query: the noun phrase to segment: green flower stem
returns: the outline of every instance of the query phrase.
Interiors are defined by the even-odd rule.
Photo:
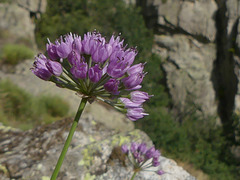
[[[82,98],[81,102],[80,104],[76,115],[70,130],[66,141],[63,148],[60,156],[57,163],[53,173],[51,177],[51,180],[56,180],[57,177],[59,172],[65,156],[67,152],[68,148],[69,147],[74,133],[76,128],[81,115],[84,109],[88,99],[86,98]]]
[[[134,173],[131,178],[131,180],[133,180],[135,177],[137,173],[138,172],[134,172]]]

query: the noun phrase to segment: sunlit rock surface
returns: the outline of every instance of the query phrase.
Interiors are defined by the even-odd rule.
[[[63,164],[58,179],[66,180],[101,179],[107,180],[111,179],[115,180],[130,179],[132,172],[132,167],[126,157],[121,153],[120,146],[124,143],[130,143],[131,141],[146,142],[150,146],[152,143],[148,136],[143,132],[139,130],[134,130],[122,132],[109,128],[98,122],[90,115],[86,115],[85,118],[81,118],[78,126]],[[71,125],[72,119],[65,119],[52,124],[38,127],[35,129],[24,132],[18,130],[0,125],[0,180],[10,179],[45,180],[49,179],[57,161]],[[173,160],[161,156],[161,167],[166,173],[161,176],[151,172],[143,172],[137,175],[135,179],[146,179],[153,180],[157,179],[174,180],[195,180],[192,176],[182,168],[177,165]]]

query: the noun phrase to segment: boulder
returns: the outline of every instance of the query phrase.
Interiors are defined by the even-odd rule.
[[[65,159],[61,168],[58,179],[60,180],[75,179],[83,180],[84,179],[99,179],[107,180],[112,179],[117,180],[126,179],[130,179],[132,173],[132,167],[124,154],[121,153],[120,146],[124,143],[129,143],[133,141],[139,142],[147,142],[148,146],[152,145],[151,141],[145,133],[139,130],[134,130],[121,133],[113,129],[109,128],[98,122],[91,116],[80,119],[78,126]],[[58,158],[71,125],[72,118],[59,121],[49,125],[41,126],[25,132],[19,130],[4,126],[0,124],[0,172],[1,180],[9,179],[44,180],[49,180]],[[194,180],[196,179],[173,161],[164,157],[160,157],[161,167],[166,173],[160,176],[153,172],[142,172],[137,175],[135,179],[147,179],[155,180],[159,179],[172,180]]]
[[[214,41],[216,35],[215,18],[215,14],[217,10],[217,5],[214,0],[197,0],[193,1],[173,0],[168,0],[164,1],[160,0],[156,0],[152,3],[157,6],[158,12],[158,25],[169,27],[175,29],[175,28],[183,30],[185,32],[195,36],[199,36],[206,39],[210,41]]]
[[[12,37],[18,38],[23,38],[28,39],[34,41],[34,30],[35,26],[33,20],[31,20],[29,11],[28,11],[25,9],[20,7],[16,4],[14,3],[10,4],[6,3],[0,3],[0,20],[1,18],[0,25],[0,30],[3,31],[7,31],[11,34],[15,36]],[[12,36],[10,34],[8,38],[9,38]]]
[[[0,25],[0,46],[1,48],[2,44],[9,43],[13,43],[26,42],[35,48],[36,48],[35,41],[35,36],[34,32],[35,28],[34,19],[39,17],[41,13],[45,12],[47,4],[47,0],[10,0],[12,1],[1,3],[0,4],[0,20],[1,18]],[[3,43],[1,39],[5,40],[3,41]]]
[[[172,36],[162,35],[155,35],[155,41],[156,45],[154,48],[154,52],[160,55],[164,60],[162,65],[166,74],[166,78],[169,91],[172,98],[174,107],[177,113],[184,112],[191,106],[193,106],[200,112],[204,115],[215,115],[217,110],[217,105],[215,101],[215,94],[211,80],[211,71],[213,67],[213,63],[216,57],[215,46],[213,43],[205,44],[199,42],[192,37],[185,35],[177,34]]]
[[[215,18],[215,14],[217,10],[217,5],[214,0],[198,0],[194,1],[183,1],[177,17],[178,19],[178,24],[180,28],[181,28],[188,33],[192,35],[201,36],[211,41],[214,41],[216,36]]]
[[[47,0],[13,0],[14,3],[18,4],[18,6],[19,6],[29,11],[29,12],[40,13],[44,13],[46,9],[47,4]]]

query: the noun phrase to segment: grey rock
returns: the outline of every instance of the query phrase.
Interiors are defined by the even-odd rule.
[[[35,26],[33,21],[30,18],[30,12],[20,7],[16,4],[15,3],[11,4],[7,4],[0,3],[0,20],[1,18],[0,25],[0,29],[5,30],[9,32],[14,36],[16,37],[20,37],[32,40],[33,42],[34,40],[34,30]]]
[[[5,42],[11,43],[15,43],[15,42],[20,40],[29,42],[36,50],[35,39],[34,29],[35,30],[34,18],[39,18],[41,13],[44,13],[46,9],[47,4],[47,0],[13,0],[4,3],[0,3],[0,31],[3,32],[7,32],[7,35],[2,35],[6,37],[4,37],[4,42],[0,41],[0,48]]]
[[[239,114],[240,110],[240,53],[239,55],[240,49],[240,0],[229,0],[227,1],[226,2],[226,17],[228,18],[228,22],[227,31],[229,39],[229,42],[232,43],[232,41],[235,41],[236,47],[235,46],[236,49],[231,48],[234,52],[233,59],[234,57],[235,65],[235,73],[238,79],[238,83],[237,88],[238,90],[236,95],[235,96],[235,107],[234,112],[237,114]],[[235,37],[237,38],[232,38]]]
[[[226,15],[228,18],[228,23],[227,30],[229,35],[230,35],[234,27],[233,27],[237,22],[240,15],[240,0],[227,0],[226,2],[226,6],[227,10]]]
[[[40,13],[44,13],[46,11],[47,1],[48,0],[13,0],[14,3],[19,4],[17,5],[29,11],[30,12]]]
[[[110,129],[90,118],[81,118],[78,126],[63,164],[58,179],[68,180],[73,179],[79,180],[88,179],[115,179],[129,179],[132,174],[132,167],[122,152],[121,154],[120,145],[124,143],[129,143],[133,141],[139,142],[147,142],[148,146],[152,146],[152,143],[148,136],[143,132],[139,130],[135,130],[122,133],[118,133],[115,129]],[[29,180],[46,180],[50,178],[52,172],[62,148],[64,141],[67,137],[67,133],[71,125],[72,119],[65,119],[46,126],[40,126],[35,129],[23,132],[19,130],[7,127],[0,124],[0,148],[1,152],[0,161],[0,171],[1,175],[0,179],[4,180],[8,178],[17,178]],[[196,179],[180,167],[172,160],[162,157],[160,159],[162,169],[166,172],[164,175],[160,176],[154,173],[146,172],[138,174],[135,179],[149,179],[153,180],[157,179],[174,180],[179,180]],[[8,149],[4,151],[7,146]]]
[[[178,112],[185,112],[188,106],[193,106],[197,109],[204,115],[216,115],[217,105],[215,101],[215,95],[212,83],[211,82],[211,72],[213,67],[213,63],[216,58],[215,45],[210,43],[211,44],[204,44],[199,42],[190,36],[182,35],[175,35],[171,36],[161,35],[156,35],[155,37],[156,47],[154,48],[154,52],[160,55],[165,60],[163,63],[163,67],[166,73],[167,85],[174,105]]]
[[[204,37],[211,41],[215,40],[216,33],[215,22],[215,14],[217,10],[217,5],[214,0],[197,0],[193,2],[187,1],[185,1],[182,3],[178,18],[179,22],[178,23],[180,28],[181,28],[185,31],[191,34]]]
[[[170,0],[164,1],[160,0],[156,0],[152,3],[158,10],[158,25],[165,26],[174,29],[181,29],[187,33],[195,36],[199,36],[207,39],[214,42],[216,34],[215,19],[215,14],[217,10],[217,5],[214,0],[198,0],[192,1],[174,0]]]
[[[163,1],[159,0],[154,2],[154,5],[158,7],[158,23],[161,25],[167,25],[169,23],[175,26],[176,27],[178,23],[178,16],[181,6],[181,4],[182,2],[178,0],[167,0],[165,4]]]
[[[238,20],[237,33],[236,42],[238,50],[240,50],[240,17]]]

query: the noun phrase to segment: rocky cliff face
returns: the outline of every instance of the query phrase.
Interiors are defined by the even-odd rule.
[[[186,113],[188,106],[195,106],[197,111],[201,113],[205,116],[219,115],[223,124],[230,121],[230,117],[233,110],[238,111],[240,107],[239,88],[239,52],[240,37],[239,32],[240,0],[145,0],[139,0],[137,4],[142,6],[146,21],[150,27],[155,28],[155,44],[153,51],[161,56],[163,61],[162,66],[166,74],[167,85],[172,99],[174,108],[177,115]]]
[[[8,32],[6,33],[2,36],[6,36],[3,38],[10,39],[19,39],[19,38],[23,39],[27,39],[30,41],[35,42],[34,32],[35,26],[34,22],[34,18],[39,16],[41,12],[42,13],[45,12],[46,7],[47,3],[47,0],[10,0],[3,3],[0,3],[0,32]]]

